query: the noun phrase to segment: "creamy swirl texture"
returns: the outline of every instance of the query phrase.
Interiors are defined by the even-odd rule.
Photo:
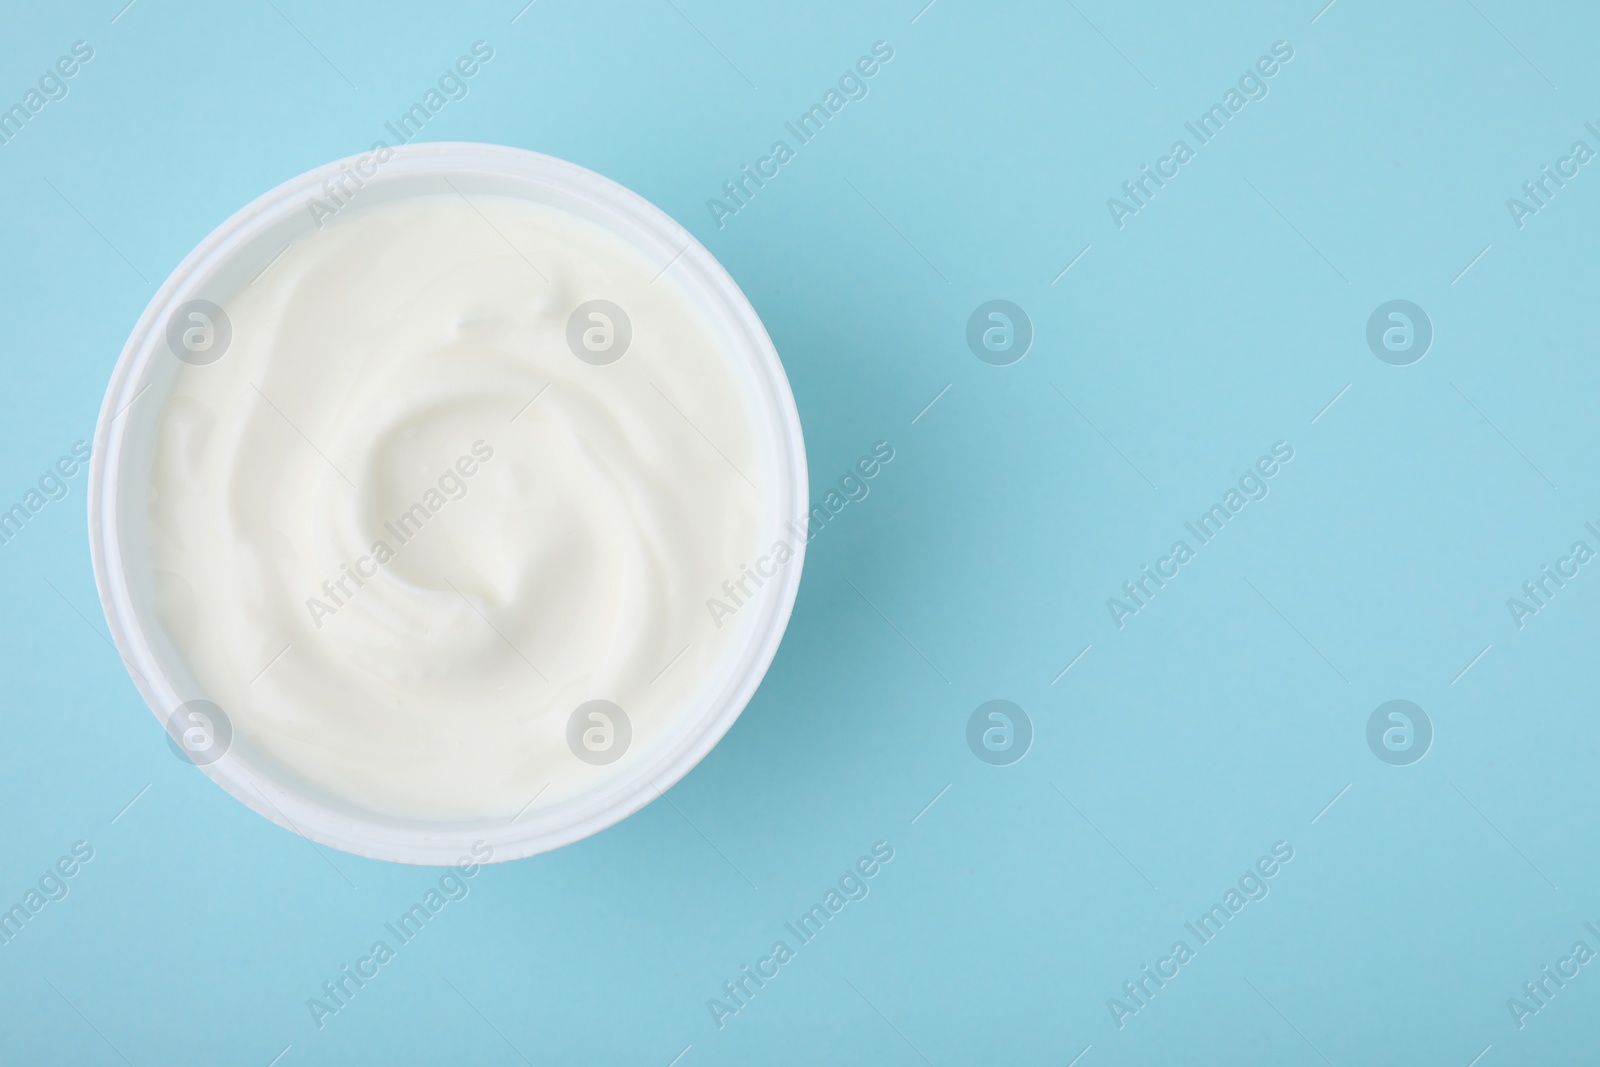
[[[708,618],[705,595],[755,559],[762,539],[759,444],[739,377],[724,345],[668,271],[596,224],[510,196],[440,194],[369,206],[301,239],[223,306],[231,338],[214,363],[182,366],[158,420],[147,512],[161,623],[207,698],[227,711],[236,737],[329,796],[368,811],[409,819],[450,820],[505,816],[573,797],[648,750],[718,671],[740,629]]]

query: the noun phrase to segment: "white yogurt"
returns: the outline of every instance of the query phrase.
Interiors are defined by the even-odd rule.
[[[445,821],[533,812],[578,794],[650,750],[726,657],[741,626],[713,624],[705,600],[764,553],[760,443],[728,351],[667,273],[613,234],[563,212],[507,196],[440,194],[357,208],[299,241],[224,306],[231,337],[220,359],[182,367],[159,418],[150,473],[148,521],[160,621],[208,698],[226,710],[236,736],[333,800],[389,817]],[[196,343],[205,344],[207,321],[195,318]]]

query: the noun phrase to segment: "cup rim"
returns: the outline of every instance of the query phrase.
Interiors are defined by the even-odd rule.
[[[803,535],[745,629],[701,693],[667,730],[648,758],[632,762],[588,791],[525,819],[426,823],[359,811],[314,795],[292,778],[239,756],[234,749],[199,769],[235,798],[264,818],[312,841],[368,858],[425,866],[484,861],[475,846],[489,845],[494,863],[532,856],[582,839],[619,822],[675,785],[711,750],[747,706],[776,654],[797,597],[806,546]],[[367,185],[438,176],[507,181],[549,193],[557,207],[576,202],[605,216],[615,231],[645,251],[657,251],[728,341],[731,357],[743,362],[753,429],[763,448],[763,534],[808,513],[809,493],[803,434],[792,391],[774,346],[745,294],[711,253],[670,216],[633,191],[577,164],[525,149],[474,142],[434,142],[391,147]],[[167,716],[185,700],[158,655],[149,630],[160,625],[149,605],[141,605],[130,583],[122,536],[125,517],[119,486],[131,468],[126,456],[131,420],[122,418],[148,387],[165,336],[161,324],[182,303],[239,258],[272,227],[288,224],[330,180],[373,158],[375,150],[336,159],[291,178],[259,196],[211,231],[173,270],[136,321],[113,370],[97,421],[89,465],[88,532],[95,583],[113,641],[139,692],[165,732]]]

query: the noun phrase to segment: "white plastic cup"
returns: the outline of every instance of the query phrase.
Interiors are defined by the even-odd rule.
[[[221,304],[256,277],[293,241],[327,223],[329,204],[325,183],[355,173],[362,184],[338,211],[358,211],[367,205],[425,193],[500,194],[565,209],[622,237],[672,274],[725,345],[740,380],[761,450],[762,523],[769,540],[793,541],[784,524],[805,521],[809,498],[803,435],[788,380],[765,329],[739,287],[709,252],[665,213],[628,189],[577,165],[533,152],[489,144],[438,143],[400,146],[381,162],[374,151],[335,161],[298,176],[259,197],[208,235],[170,275],[139,318],[113,371],[97,423],[89,474],[89,541],[98,591],[111,633],[135,684],[164,730],[178,709],[204,692],[156,618],[148,540],[147,508],[152,441],[163,401],[181,364],[167,344],[166,324],[180,305],[197,298]],[[623,819],[675,784],[709,752],[747,705],[776,653],[797,595],[804,555],[804,538],[775,580],[769,580],[751,618],[703,690],[678,714],[662,740],[584,794],[517,818],[438,823],[402,819],[360,809],[316,792],[237,736],[216,760],[194,759],[204,773],[256,813],[311,840],[368,858],[427,865],[451,865],[489,845],[494,862],[527,857],[582,839]]]

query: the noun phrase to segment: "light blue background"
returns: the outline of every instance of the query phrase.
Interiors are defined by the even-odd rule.
[[[765,684],[725,741],[668,797],[592,840],[488,870],[320,1031],[304,1003],[437,877],[317,848],[257,817],[173,756],[107,641],[87,556],[83,476],[0,551],[4,742],[0,749],[0,900],[9,905],[77,839],[96,857],[0,954],[0,1059],[23,1064],[629,1063],[1098,1064],[1551,1064],[1600,1060],[1600,967],[1589,966],[1519,1031],[1505,1002],[1600,921],[1593,640],[1600,631],[1600,569],[1592,564],[1519,632],[1504,603],[1600,518],[1593,412],[1600,385],[1593,324],[1600,165],[1590,165],[1519,231],[1504,203],[1600,117],[1596,10],[1574,2],[1132,4],[824,3],[762,11],[720,0],[364,5],[96,1],[0,8],[0,102],[12,103],[79,38],[96,56],[0,155],[1,497],[7,506],[92,427],[117,351],[157,284],[210,229],[273,184],[370,143],[479,38],[496,54],[423,139],[500,141],[574,160],[636,189],[692,229],[744,287],[783,356],[803,418],[815,497],[880,439],[897,458],[812,544],[794,620]],[[1105,1005],[1279,839],[1296,850],[1271,887],[1120,1031]],[[747,207],[718,230],[704,203],[880,39],[896,57]],[[1104,205],[1279,39],[1296,51],[1269,87],[1120,231]],[[1104,604],[1279,439],[1295,459],[1121,631]],[[895,860],[722,1030],[705,1005],[879,839]],[[992,297],[1024,306],[1037,340],[1015,366],[982,364],[965,346],[966,316]],[[1392,768],[1366,748],[1367,716],[1392,697],[1424,706],[1437,736],[1421,763]],[[1394,297],[1425,307],[1437,334],[1422,362],[1393,368],[1366,349],[1367,315]],[[1018,702],[1037,734],[1022,762],[993,768],[966,749],[967,715],[992,697]]]

